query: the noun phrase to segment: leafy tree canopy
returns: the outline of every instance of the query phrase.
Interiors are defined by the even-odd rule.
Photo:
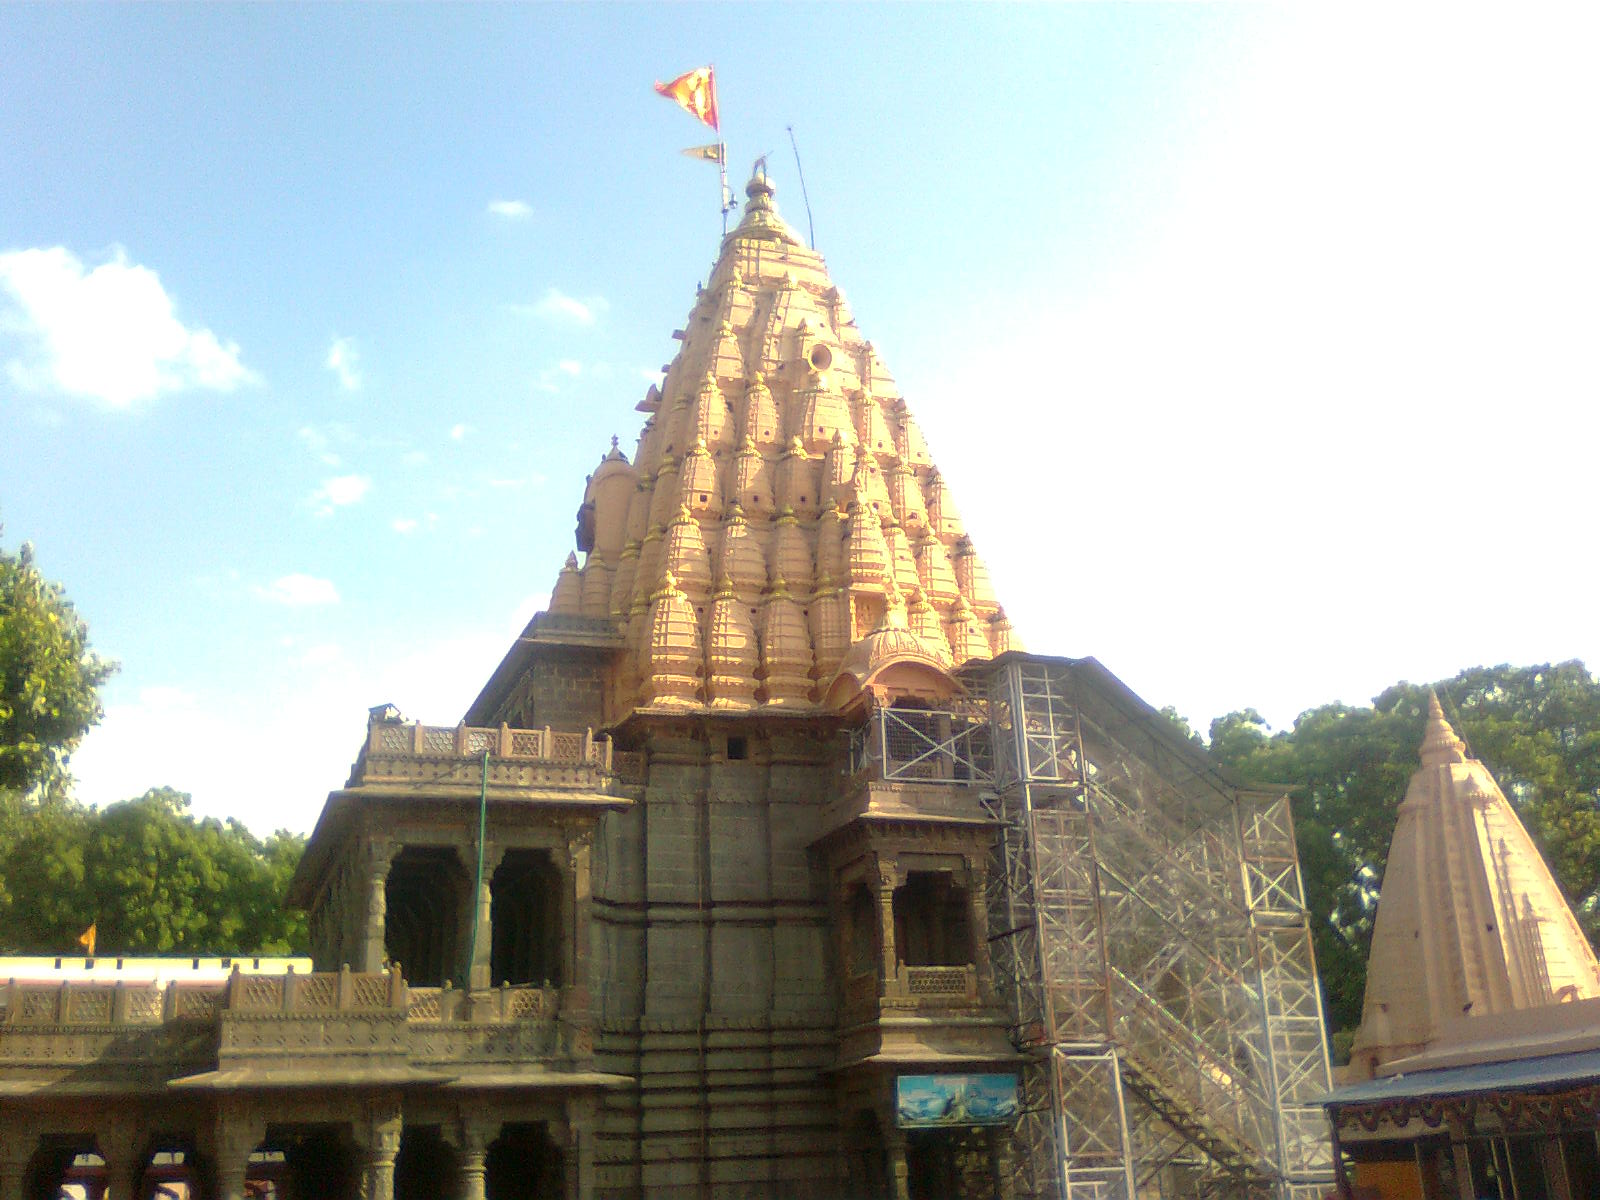
[[[66,757],[102,714],[96,692],[116,667],[89,649],[87,627],[57,584],[46,581],[34,565],[31,547],[25,543],[16,555],[0,551],[0,790],[29,793],[62,785]]]
[[[81,932],[95,922],[100,954],[302,954],[307,943],[306,915],[285,908],[282,900],[305,843],[301,836],[281,831],[262,842],[240,823],[192,816],[187,795],[163,787],[98,811],[61,799],[26,805],[14,797],[0,803],[0,936],[8,953],[73,953]]]
[[[1319,966],[1333,1029],[1348,1032],[1359,1024],[1373,917],[1400,801],[1418,763],[1429,685],[1399,683],[1380,694],[1369,708],[1330,704],[1304,712],[1291,730],[1271,734],[1258,712],[1248,709],[1217,719],[1209,730],[1213,758],[1250,782],[1292,788],[1297,839]],[[1432,685],[1457,732],[1490,770],[1519,813],[1592,940],[1600,930],[1600,681],[1577,661],[1552,666],[1474,668]]]

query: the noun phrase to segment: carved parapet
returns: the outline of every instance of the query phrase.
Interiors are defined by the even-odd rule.
[[[206,1067],[214,1059],[218,1040],[216,1016],[223,996],[221,984],[123,985],[73,981],[56,983],[13,982],[4,989],[8,994],[4,1021],[0,1023],[0,1070],[12,1080],[46,1082],[70,1074],[75,1078],[139,1083]]]
[[[503,724],[497,728],[428,726],[414,723],[374,722],[369,726],[368,737],[354,765],[347,787],[425,779],[431,782],[477,786],[483,781],[483,757],[489,755],[488,783],[501,787],[571,787],[599,790],[612,769],[610,740],[595,737],[592,731],[568,732],[545,729],[515,729]]]

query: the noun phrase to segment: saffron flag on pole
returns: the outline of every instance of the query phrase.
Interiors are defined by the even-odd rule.
[[[97,932],[97,922],[92,922],[78,940],[78,945],[84,949],[88,957],[94,957],[96,952]]]
[[[725,147],[721,142],[682,149],[681,154],[696,159],[721,164],[725,162]]]
[[[707,66],[692,70],[665,84],[658,82],[654,85],[657,93],[674,101],[697,119],[715,130],[719,129],[713,67]]]

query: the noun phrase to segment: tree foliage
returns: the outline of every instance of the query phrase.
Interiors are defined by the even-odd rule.
[[[303,837],[281,831],[262,842],[239,822],[194,818],[187,795],[163,787],[98,811],[59,798],[32,805],[11,797],[0,812],[0,939],[9,953],[73,953],[80,933],[96,923],[99,953],[204,955],[303,952],[307,942],[305,914],[284,908],[283,898],[304,846]]]
[[[97,690],[116,667],[89,649],[87,627],[57,584],[46,581],[34,565],[31,547],[25,543],[16,555],[0,552],[0,789],[24,793],[61,785],[66,757],[101,715]]]
[[[1399,683],[1377,696],[1370,708],[1331,704],[1304,712],[1291,730],[1272,734],[1255,710],[1236,711],[1211,723],[1210,748],[1214,759],[1252,783],[1287,785],[1293,790],[1297,840],[1318,961],[1333,1029],[1349,1031],[1359,1024],[1373,917],[1400,801],[1418,762],[1429,686]],[[1600,683],[1580,662],[1555,665],[1475,668],[1432,685],[1457,731],[1493,774],[1523,819],[1592,940],[1600,929]]]

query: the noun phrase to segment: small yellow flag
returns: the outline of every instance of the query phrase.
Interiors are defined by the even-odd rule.
[[[724,162],[724,145],[720,142],[682,149],[681,154],[699,160],[714,162],[720,164]]]
[[[94,957],[96,952],[97,930],[97,922],[93,922],[78,939],[78,945],[84,949],[87,957]]]

